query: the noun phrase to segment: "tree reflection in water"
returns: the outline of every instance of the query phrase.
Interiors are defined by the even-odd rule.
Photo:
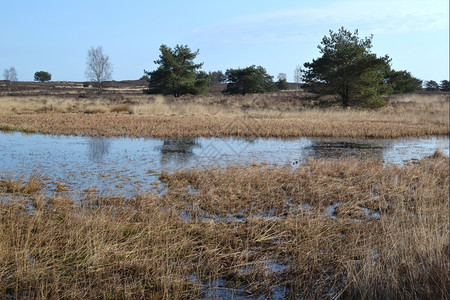
[[[386,145],[380,145],[380,144],[370,140],[347,141],[343,140],[321,139],[313,139],[311,145],[306,148],[306,155],[318,159],[333,159],[348,158],[371,159],[376,159],[383,160],[383,151]]]
[[[110,150],[110,141],[108,138],[104,137],[91,137],[89,140],[89,159],[95,162],[99,162],[103,161],[104,157],[104,156],[108,154]]]
[[[202,146],[194,139],[165,139],[161,148],[161,165],[172,165],[176,166],[180,164],[182,165],[188,162],[195,156],[193,149]]]

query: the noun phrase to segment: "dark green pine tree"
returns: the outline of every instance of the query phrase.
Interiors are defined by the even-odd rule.
[[[391,70],[386,73],[385,79],[385,83],[391,85],[393,93],[412,93],[422,89],[422,80],[416,78],[411,75],[411,73],[404,70],[400,71]]]
[[[178,45],[173,49],[165,45],[161,45],[160,48],[161,53],[158,60],[153,61],[160,66],[153,72],[144,71],[148,77],[149,87],[145,92],[152,94],[163,94],[165,95],[172,94],[175,98],[185,94],[201,94],[206,92],[208,88],[209,80],[203,76],[199,71],[203,64],[203,63],[195,64],[194,60],[199,53],[199,50],[192,52],[188,46]]]
[[[390,60],[388,56],[378,58],[375,54],[371,53],[372,41],[373,36],[359,40],[357,29],[353,34],[342,27],[336,33],[330,30],[330,36],[324,36],[321,43],[318,47],[322,56],[304,64],[305,70],[302,78],[305,83],[304,88],[315,93],[324,94],[339,95],[344,108],[352,105],[382,106],[384,101],[379,100],[377,96],[390,92],[390,87],[383,82],[386,73],[390,68]]]
[[[275,91],[277,90],[275,83],[273,81],[273,76],[269,75],[266,70],[261,66],[257,66],[253,65],[242,69],[228,69],[225,74],[228,83],[226,88],[223,93],[237,94],[260,93]]]

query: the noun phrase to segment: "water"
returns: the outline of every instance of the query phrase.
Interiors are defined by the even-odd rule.
[[[102,195],[107,195],[121,193],[126,196],[144,192],[158,186],[158,177],[161,172],[188,168],[226,166],[232,164],[250,165],[251,163],[298,167],[309,157],[318,158],[334,158],[349,157],[382,159],[387,164],[402,164],[406,161],[418,160],[432,154],[438,149],[449,156],[449,141],[447,136],[405,139],[373,140],[313,138],[304,138],[284,140],[274,138],[270,139],[203,138],[196,139],[174,140],[135,138],[117,138],[41,135],[40,134],[0,133],[0,178],[7,176],[18,178],[27,178],[31,173],[42,177],[49,187],[49,191],[57,189],[56,182],[63,183],[67,188],[69,193],[75,194],[94,187]]]

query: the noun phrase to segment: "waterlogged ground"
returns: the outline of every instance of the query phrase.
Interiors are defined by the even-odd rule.
[[[448,159],[440,155],[400,168],[389,166],[425,158],[438,150],[449,156],[448,137],[388,140],[324,139],[200,139],[178,140],[113,138],[10,134],[0,133],[0,206],[3,218],[3,267],[0,272],[7,288],[0,291],[10,298],[36,298],[35,290],[45,296],[79,298],[88,294],[97,298],[126,297],[168,298],[174,290],[173,298],[194,297],[205,299],[367,298],[371,296],[407,298],[414,294],[417,298],[448,299],[448,213]],[[33,173],[45,182],[44,192],[51,194],[67,194],[71,197],[43,197],[37,180],[29,180],[26,185],[2,182],[5,177],[27,180]],[[91,197],[84,192],[105,196],[120,193],[127,197]],[[154,193],[131,196],[153,188],[162,188]],[[356,156],[359,160],[332,160]],[[385,164],[368,160],[373,158],[383,160]],[[219,167],[234,165],[225,169]]]
[[[309,157],[316,158],[330,158],[355,157],[363,159],[370,158],[382,159],[386,164],[402,164],[408,161],[421,159],[432,154],[437,150],[441,150],[445,155],[449,156],[449,141],[447,136],[385,140],[377,139],[370,140],[315,138],[305,138],[285,140],[275,139],[264,139],[206,138],[178,140],[65,136],[13,133],[0,133],[0,177],[26,178],[32,174],[40,176],[48,186],[48,192],[64,191],[74,196],[87,190],[106,196],[120,191],[127,197],[159,186],[158,177],[162,171],[170,171],[188,168],[226,166],[232,164],[263,164],[298,167]]]

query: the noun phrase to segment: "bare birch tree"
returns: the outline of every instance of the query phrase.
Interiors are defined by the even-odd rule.
[[[297,85],[297,91],[299,88],[299,84],[301,83],[302,77],[302,70],[300,65],[299,65],[295,68],[294,75],[294,81]]]
[[[12,86],[12,82],[17,81],[17,73],[14,67],[10,67],[9,69],[5,69],[3,74],[4,80],[6,81],[6,85],[9,92],[10,91]]]
[[[102,93],[102,84],[103,82],[111,79],[112,75],[113,68],[108,55],[104,54],[102,46],[92,47],[88,51],[87,59],[86,64],[87,62],[87,68],[85,74],[86,79],[97,82],[99,97]]]

